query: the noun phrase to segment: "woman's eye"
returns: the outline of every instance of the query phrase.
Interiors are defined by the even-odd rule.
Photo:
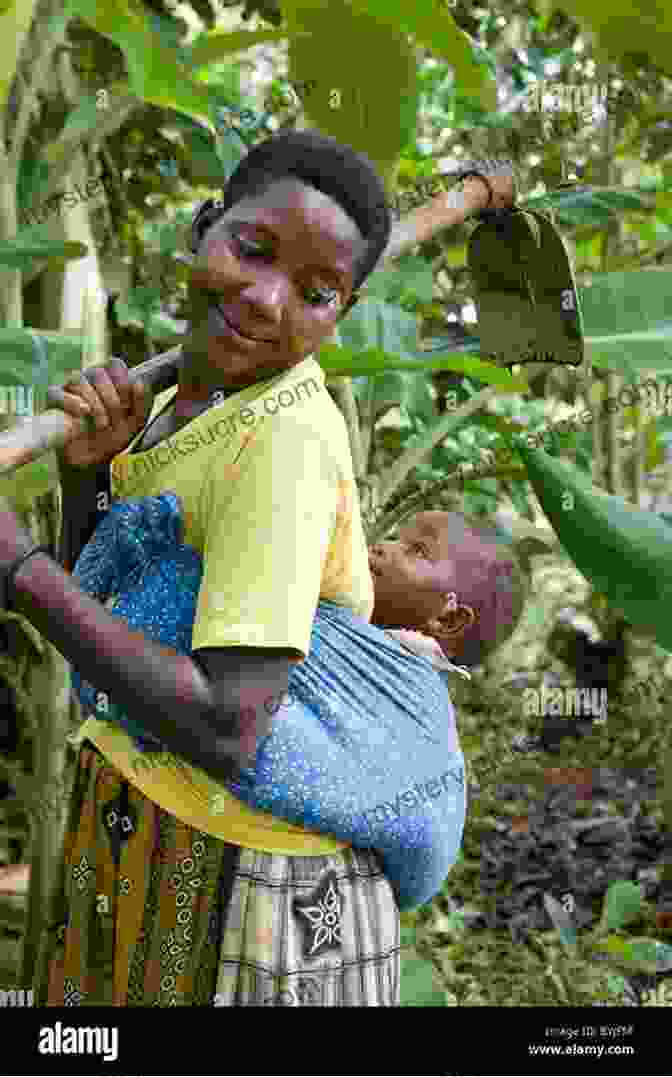
[[[268,257],[271,252],[262,246],[240,236],[235,238],[240,253],[245,257]]]
[[[306,301],[311,305],[325,305],[335,303],[339,296],[338,290],[330,287],[323,288],[309,288],[304,290]],[[236,242],[240,255],[246,258],[269,258],[273,256],[272,250],[242,237],[237,235]]]
[[[306,301],[311,305],[318,305],[333,304],[338,298],[339,292],[333,288],[326,287],[324,288],[310,288],[305,290]]]

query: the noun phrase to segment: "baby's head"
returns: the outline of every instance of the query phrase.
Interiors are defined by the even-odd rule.
[[[487,655],[513,634],[522,613],[526,591],[525,577],[517,561],[495,531],[454,512],[428,511],[415,515],[399,528],[399,540],[375,543],[369,549],[369,562],[373,578],[375,601],[372,622],[380,627],[412,629],[436,638],[446,656],[469,666],[479,665]]]

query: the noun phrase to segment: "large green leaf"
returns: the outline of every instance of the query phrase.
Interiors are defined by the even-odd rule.
[[[437,418],[436,407],[430,391],[429,383],[424,374],[399,371],[391,371],[375,377],[371,400],[376,418],[389,407],[397,406],[408,414],[423,420],[425,424],[432,424]],[[352,386],[356,397],[363,396],[367,391],[363,384]]]
[[[373,348],[379,348],[387,352],[404,355],[416,349],[418,345],[418,324],[417,317],[404,311],[398,307],[375,298],[366,298],[361,300],[338,324],[340,340],[355,351],[362,351]]]
[[[221,144],[219,136],[216,141],[205,129],[188,131],[184,130],[182,137],[189,161],[189,165],[192,177],[194,183],[217,188],[221,188],[225,181],[225,177],[234,169],[228,170],[228,158],[226,154],[220,154]],[[244,152],[234,160],[236,165],[241,158]]]
[[[241,160],[245,157],[248,151],[248,147],[237,131],[232,128],[221,128],[217,133],[215,142],[217,156],[220,163],[220,181],[219,185],[223,185],[233,173]]]
[[[625,190],[621,188],[581,187],[576,186],[521,200],[521,206],[525,209],[542,210],[554,209],[558,223],[571,227],[582,226],[605,228],[611,219],[621,217],[624,211],[645,211],[650,205],[642,192]]]
[[[0,266],[23,271],[31,270],[35,261],[48,261],[52,264],[78,259],[85,256],[88,252],[86,245],[77,241],[68,241],[40,238],[36,228],[21,230],[14,239],[0,242]]]
[[[183,62],[177,50],[169,45],[166,38],[152,30],[148,14],[141,4],[134,4],[125,0],[66,0],[66,10],[69,15],[80,17],[98,32],[109,38],[122,49],[126,58],[130,87],[133,94],[148,103],[185,114],[206,125],[215,134],[212,114],[213,102],[207,87],[191,78],[191,71]]]
[[[62,383],[72,373],[81,369],[83,352],[83,338],[81,333],[62,333],[39,330],[0,328],[0,366],[3,384],[7,386],[33,386],[38,392],[45,390],[49,385]]]
[[[314,84],[306,98],[305,109],[310,125],[367,155],[377,166],[391,194],[397,163],[404,148],[415,136],[419,95],[415,50],[402,30],[342,0],[329,0],[328,5],[310,0],[287,0],[283,5],[289,32],[289,77],[292,82]]]
[[[353,0],[353,7],[363,10],[380,21],[413,35],[418,43],[428,48],[448,61],[454,71],[457,84],[461,91],[479,100],[484,109],[495,112],[497,106],[497,83],[486,65],[478,60],[476,49],[468,34],[459,27],[448,10],[433,0],[415,0],[411,3],[406,0]]]
[[[514,443],[526,466],[529,479],[544,511],[563,546],[581,573],[640,629],[654,633],[659,645],[672,651],[672,537],[669,526],[654,513],[639,509],[622,498],[607,494],[592,485],[588,477],[566,462],[553,458],[539,449],[532,450],[517,437]]]
[[[672,368],[672,320],[656,327],[627,333],[584,338],[590,361],[597,367],[633,373],[638,369],[656,368],[661,372],[669,372]]]
[[[431,303],[433,296],[433,274],[431,264],[425,259],[415,256],[407,255],[398,259],[393,268],[382,268],[374,271],[366,280],[366,294],[374,298],[378,298],[393,304],[398,303],[404,294],[424,303]]]
[[[474,377],[485,384],[497,386],[500,392],[519,393],[529,391],[529,385],[523,376],[512,377],[506,370],[484,360],[463,356],[458,353],[438,356],[433,354],[431,359],[416,359],[404,357],[378,349],[367,349],[363,351],[325,343],[316,358],[328,377],[346,376],[351,377],[371,376],[395,370],[403,370],[415,373],[420,371],[443,370],[457,371]]]
[[[672,293],[672,271],[665,267],[594,275],[590,285],[578,288],[585,331],[585,344],[590,359],[596,366],[616,370],[633,372],[643,368],[672,369],[672,320],[669,297]]]

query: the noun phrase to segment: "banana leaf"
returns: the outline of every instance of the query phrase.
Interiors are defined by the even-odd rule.
[[[584,576],[618,608],[635,627],[653,634],[661,647],[672,651],[672,532],[668,524],[657,514],[640,509],[620,497],[608,494],[592,485],[587,476],[564,461],[549,456],[540,449],[531,449],[521,439],[510,439],[526,464],[528,477],[543,510],[567,553]]]

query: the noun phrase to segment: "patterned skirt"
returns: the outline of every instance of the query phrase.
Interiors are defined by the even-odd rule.
[[[327,856],[295,857],[244,850],[186,825],[145,797],[115,770],[89,741],[80,747],[57,883],[43,936],[34,983],[35,1006],[257,1006],[399,1006],[400,996],[400,945],[399,914],[391,887],[374,852],[353,849]]]

